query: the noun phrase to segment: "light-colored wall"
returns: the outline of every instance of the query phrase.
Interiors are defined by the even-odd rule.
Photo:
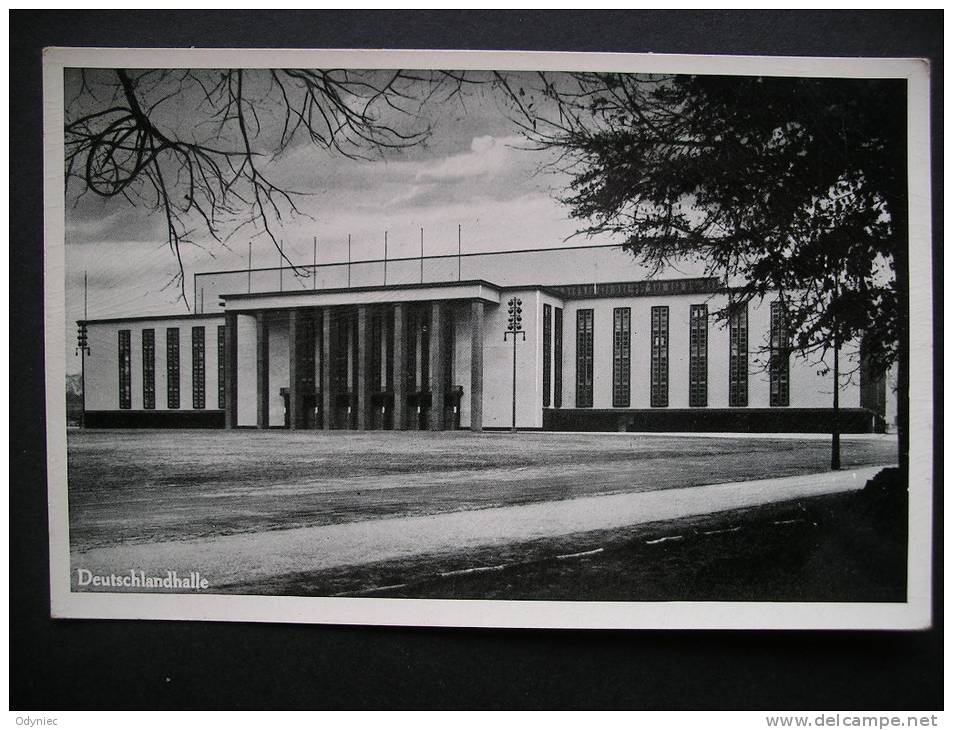
[[[237,324],[237,426],[255,426],[257,422],[257,331],[256,320],[254,316],[238,314],[236,318]]]
[[[536,357],[539,364],[538,373],[538,382],[537,386],[539,401],[539,407],[543,409],[544,397],[544,325],[545,304],[550,306],[549,317],[551,330],[551,336],[549,344],[551,355],[549,365],[549,407],[553,407],[555,388],[555,366],[556,360],[555,345],[556,333],[555,312],[557,308],[564,308],[564,301],[544,292],[537,292],[538,302],[536,334],[537,342],[537,348]],[[565,320],[562,326],[565,332]]]
[[[224,325],[224,317],[170,317],[120,322],[89,323],[87,328],[90,353],[87,357],[85,371],[86,409],[90,411],[107,410],[119,410],[118,331],[130,330],[131,366],[131,410],[143,410],[143,384],[142,331],[148,329],[155,330],[155,410],[168,410],[167,381],[166,333],[168,328],[178,328],[180,344],[180,406],[177,410],[193,410],[192,385],[192,328],[198,326],[205,327],[205,373],[206,377],[205,410],[217,410],[218,404],[217,326]]]
[[[564,308],[563,407],[575,408],[576,314],[579,309],[594,309],[594,389],[593,408],[612,408],[612,338],[613,308],[630,306],[632,315],[631,350],[631,408],[650,408],[651,310],[653,306],[669,306],[669,408],[689,408],[689,311],[692,304],[707,304],[710,318],[708,330],[708,408],[728,408],[728,380],[729,336],[727,323],[716,321],[715,312],[727,304],[724,296],[697,295],[619,298],[567,301]],[[770,299],[749,305],[749,407],[770,407],[769,376],[766,366],[770,321]],[[833,374],[818,374],[826,366],[793,354],[790,359],[790,407],[831,407],[833,387]],[[841,407],[859,407],[859,389],[856,378],[842,380]],[[846,372],[856,366],[856,346],[852,344],[842,348],[842,371]],[[827,356],[828,365],[832,363],[832,356]]]
[[[90,353],[85,358],[85,406],[87,410],[115,410],[119,408],[118,382],[118,330],[128,328],[126,324],[110,325],[91,325],[87,328]],[[132,337],[134,353],[138,343],[140,358],[133,357],[133,381],[136,379],[136,360],[141,360],[141,337]],[[159,370],[159,357],[157,352],[155,369]],[[165,361],[163,352],[162,369],[164,372]]]
[[[542,426],[543,303],[563,310],[562,408],[575,408],[576,311],[585,308],[594,309],[594,408],[612,408],[612,310],[616,307],[632,308],[630,408],[650,408],[650,315],[652,306],[669,306],[669,408],[688,408],[689,309],[692,304],[707,304],[710,317],[708,332],[708,408],[728,408],[728,327],[713,314],[726,303],[722,295],[639,297],[564,301],[536,289],[502,291],[501,305],[485,303],[483,426],[507,429],[511,424],[512,372],[512,342],[502,339],[507,323],[506,300],[515,295],[523,300],[523,326],[528,339],[518,341],[517,426],[525,428]],[[88,326],[90,349],[86,369],[86,406],[88,410],[119,410],[118,330],[131,330],[132,410],[142,410],[142,329],[155,329],[155,382],[157,410],[167,410],[166,329],[176,326],[180,332],[180,410],[192,410],[192,326],[204,326],[206,339],[206,410],[218,408],[217,326],[224,324],[224,317],[173,317],[92,324]],[[238,426],[255,426],[257,419],[256,319],[253,315],[237,314],[237,356]],[[749,305],[749,408],[769,407],[769,376],[765,365],[770,323],[770,299]],[[817,363],[793,354],[790,361],[790,407],[831,407],[833,387],[832,374],[818,372],[832,363]],[[288,322],[276,321],[269,325],[269,416],[272,427],[284,423],[284,404],[279,390],[289,385]],[[470,302],[450,302],[446,305],[453,313],[455,323],[453,384],[465,388],[461,404],[461,428],[470,426]],[[859,378],[855,375],[842,381],[841,405],[846,408],[860,406]],[[841,366],[844,374],[856,368],[856,343],[850,343],[842,349]],[[887,422],[895,419],[896,393],[888,386]]]
[[[897,396],[898,378],[899,374],[898,370],[898,366],[895,364],[888,369],[886,376],[886,393],[885,416],[888,431],[895,432],[897,427]]]
[[[817,355],[803,356],[795,353],[790,356],[789,377],[790,407],[817,408],[832,408],[834,387],[833,374],[833,354],[829,353],[822,361]],[[749,394],[749,407],[770,408],[770,383],[768,366],[770,327],[770,306],[775,297],[769,297],[759,303],[753,301],[749,306]],[[859,375],[847,376],[849,372],[857,368],[858,347],[856,343],[849,343],[841,348],[840,363],[841,372],[840,407],[855,408],[860,406]],[[727,338],[725,348],[722,352],[727,353]],[[727,361],[727,354],[723,354],[723,358]]]
[[[289,388],[290,378],[289,345],[289,326],[286,318],[276,321],[271,321],[267,326],[269,376],[268,377],[268,393],[269,426],[283,426],[285,421],[285,413],[284,400],[281,395],[281,388]]]
[[[463,386],[463,392],[460,405],[460,428],[469,428],[470,424],[471,360],[471,311],[470,302],[450,304],[453,313],[454,323],[454,368],[451,379],[451,384]]]
[[[512,425],[513,359],[512,338],[504,339],[508,318],[507,301],[514,296],[523,299],[523,328],[526,332],[526,342],[519,338],[517,345],[517,427],[537,428],[542,426],[541,367],[542,309],[538,290],[526,289],[502,291],[500,305],[486,305],[484,325],[484,369],[483,426],[489,428],[507,428]]]

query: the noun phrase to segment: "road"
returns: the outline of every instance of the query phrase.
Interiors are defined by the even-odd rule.
[[[191,539],[115,545],[73,553],[73,582],[80,567],[97,575],[126,574],[131,570],[141,570],[147,575],[161,575],[172,569],[183,575],[196,570],[211,582],[211,588],[293,573],[491,545],[646,523],[862,488],[881,467],[867,467],[850,470],[658,490],[581,497],[436,514],[408,516]]]
[[[70,543],[74,552],[118,545],[200,539],[402,517],[414,517],[574,499],[583,497],[666,490],[717,483],[790,476],[825,471],[829,462],[829,439],[783,435],[744,436],[612,434],[422,432],[134,431],[71,431],[68,442]],[[846,469],[895,461],[895,437],[844,437],[843,462]]]

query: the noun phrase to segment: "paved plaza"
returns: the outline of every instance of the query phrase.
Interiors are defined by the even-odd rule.
[[[843,472],[825,472],[829,443],[817,438],[617,434],[489,433],[326,433],[316,432],[92,431],[70,433],[70,510],[73,565],[98,573],[198,571],[220,585],[303,571],[632,525],[859,488],[883,465],[893,462],[895,443],[889,438],[845,438]]]

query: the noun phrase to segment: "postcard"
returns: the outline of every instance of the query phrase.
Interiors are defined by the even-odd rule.
[[[933,371],[928,65],[916,60],[492,52],[51,48],[44,59],[46,353],[52,615],[57,618],[116,618],[444,626],[574,628],[920,629],[931,625]]]

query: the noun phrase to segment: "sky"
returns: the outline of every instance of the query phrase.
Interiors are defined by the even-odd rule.
[[[567,191],[568,174],[551,169],[551,153],[532,149],[512,120],[513,110],[487,87],[477,86],[465,94],[427,104],[417,121],[431,128],[426,143],[386,153],[379,159],[354,160],[298,139],[279,158],[266,160],[263,169],[282,185],[304,194],[296,200],[304,215],[283,218],[275,230],[290,260],[310,264],[316,237],[319,262],[346,261],[349,234],[353,260],[383,258],[386,229],[389,258],[419,255],[422,227],[426,255],[456,253],[459,224],[464,253],[611,242],[572,236],[582,224],[570,219],[568,208],[556,199]],[[71,184],[66,198],[67,304],[68,332],[83,315],[83,275],[88,274],[88,318],[183,313],[189,311],[173,281],[179,267],[167,243],[163,217],[146,206],[134,206],[121,198],[104,199]],[[279,255],[271,241],[246,228],[224,245],[207,236],[181,248],[189,307],[193,306],[192,275],[197,272],[246,268],[250,241],[254,267],[279,265]],[[186,93],[172,94],[160,107],[158,119],[181,136],[202,117],[199,99]],[[66,99],[85,112],[108,103],[101,90],[82,88],[77,72],[67,74]],[[277,133],[281,121],[261,105],[262,139]],[[69,371],[79,369],[69,336]]]

